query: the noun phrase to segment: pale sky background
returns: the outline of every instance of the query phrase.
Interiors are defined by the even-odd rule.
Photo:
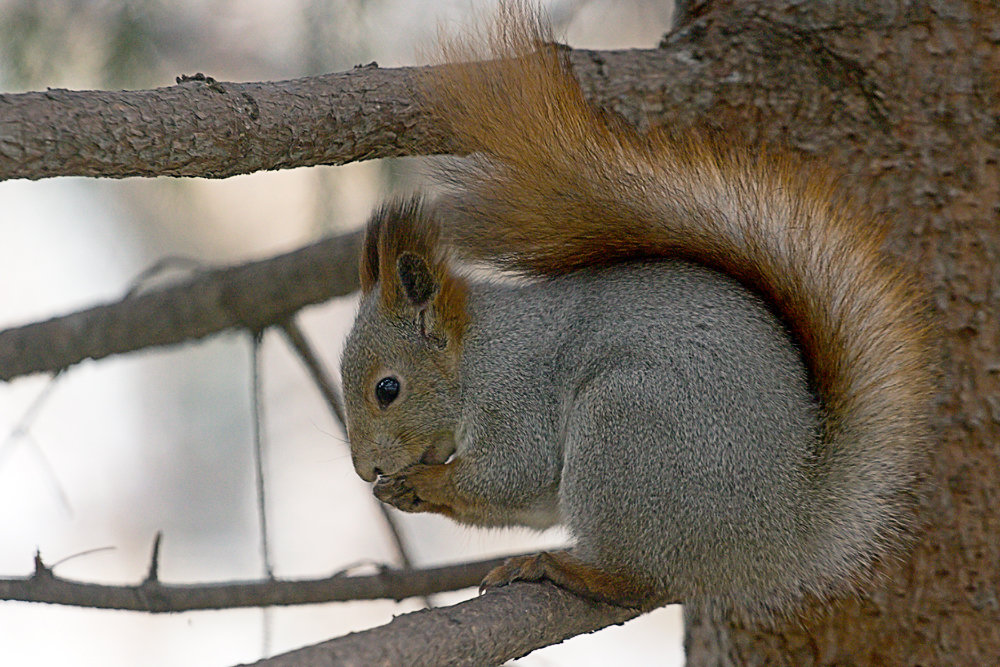
[[[132,584],[144,577],[155,532],[163,531],[160,579],[180,583],[258,578],[262,571],[255,506],[250,413],[250,345],[247,333],[226,333],[201,342],[77,365],[59,378],[26,435],[12,433],[28,408],[50,382],[41,376],[0,384],[0,576],[27,575],[36,549],[64,576],[89,581]],[[212,180],[125,179],[120,181],[67,178],[0,183],[0,329],[119,299],[140,272],[166,256],[185,256],[210,265],[246,261],[293,249],[325,232],[360,224],[385,191],[377,164],[313,168]],[[188,613],[163,616],[0,601],[0,662],[5,665],[222,666],[261,658],[266,625],[271,654],[386,622],[419,606],[414,602],[379,601],[276,609]],[[281,336],[272,331],[264,344],[267,509],[275,574],[280,577],[322,577],[357,562],[392,562],[392,553],[368,486],[354,475],[343,437]],[[202,71],[220,80],[268,80],[300,76],[310,60],[299,53],[305,29],[332,45],[321,62],[336,62],[335,70],[374,60],[387,67],[414,63],[417,44],[429,41],[439,22],[456,27],[488,0],[327,2],[318,26],[303,20],[305,1],[157,2],[158,11],[181,14],[193,33],[212,20],[212,45],[182,45],[158,59],[167,73],[139,86],[171,85],[175,75]],[[627,624],[532,653],[517,665],[681,665],[680,610],[673,606]],[[547,2],[569,45],[593,48],[653,47],[669,25],[669,2]],[[457,562],[563,543],[561,532],[491,531],[462,528],[436,516],[399,515],[418,566]],[[335,371],[343,337],[354,315],[356,299],[346,298],[303,311],[300,321],[320,354]],[[70,63],[37,87],[99,87],[84,55],[96,49],[81,28],[65,45]],[[22,90],[5,80],[10,63],[0,60],[2,91]],[[123,3],[93,2],[92,18]],[[52,0],[50,4],[80,9],[87,2]],[[443,604],[475,592],[438,596]],[[333,221],[317,220],[317,211],[332,211]],[[0,1],[0,14],[17,3]],[[414,177],[397,176],[406,187]]]

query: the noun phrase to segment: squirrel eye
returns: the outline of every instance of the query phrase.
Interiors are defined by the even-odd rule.
[[[375,389],[375,395],[380,407],[385,408],[397,398],[400,390],[400,384],[397,378],[388,375],[377,382]]]

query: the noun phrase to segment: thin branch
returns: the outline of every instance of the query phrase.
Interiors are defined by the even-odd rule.
[[[313,381],[324,398],[330,411],[345,433],[347,429],[340,396],[334,386],[332,379],[317,356],[294,318],[290,318],[278,326],[307,369]],[[414,564],[409,555],[409,550],[395,517],[385,504],[378,501],[377,505],[395,548],[400,565],[405,569],[413,569]],[[428,596],[423,600],[426,607],[432,607],[433,603]]]
[[[404,570],[410,570],[414,569],[414,564],[409,555],[409,550],[395,516],[386,504],[376,501],[385,526],[388,530],[398,559],[401,565]],[[433,607],[432,601],[426,595],[423,600],[426,607]]]
[[[63,376],[57,371],[48,381],[40,392],[32,401],[24,411],[21,416],[0,444],[0,470],[15,450],[18,444],[24,442],[37,458],[61,505],[67,515],[72,516],[73,511],[71,502],[56,472],[44,451],[31,433],[32,426],[51,396],[57,384]]]
[[[46,321],[0,331],[0,381],[31,373],[55,372],[86,359],[99,359],[110,355],[201,338],[235,326],[257,331],[284,320],[303,307],[350,293],[357,288],[357,261],[362,233],[354,232],[320,241],[286,254],[237,266],[206,271],[180,283],[127,297],[116,303],[98,306]]]
[[[342,401],[330,375],[326,370],[294,318],[289,318],[278,325],[283,334],[297,354],[323,397],[332,415],[346,433],[346,423],[342,405]]]
[[[157,284],[168,284],[160,281],[168,281],[173,273],[173,281],[178,280],[178,274],[187,277],[203,273],[206,268],[205,264],[194,258],[183,256],[164,256],[151,265],[142,270],[132,281],[132,285],[125,294],[125,298],[149,291],[155,291]]]
[[[557,643],[575,635],[592,632],[609,625],[620,624],[639,615],[640,611],[590,602],[549,584],[516,583],[452,606],[400,615],[386,625],[365,631],[351,634],[254,663],[256,667],[364,667],[375,665],[418,667],[498,665],[542,647]]]
[[[162,531],[158,531],[155,537],[151,553],[150,564],[147,571],[147,575],[144,581],[147,584],[159,583],[159,567],[160,549],[162,541]]]
[[[251,348],[251,405],[253,428],[253,455],[256,505],[262,563],[265,577],[273,579],[273,566],[271,560],[267,513],[264,454],[265,447],[263,395],[260,355],[263,331],[257,331],[252,333]]]
[[[28,577],[0,579],[0,599],[59,604],[88,608],[129,610],[157,613],[244,607],[282,606],[342,601],[385,599],[399,600],[476,586],[487,572],[503,562],[502,558],[415,570],[381,569],[377,574],[349,576],[341,573],[323,579],[246,581],[198,585],[162,584],[156,576],[148,576],[140,585],[122,586],[93,584],[61,578],[36,555],[34,573]]]

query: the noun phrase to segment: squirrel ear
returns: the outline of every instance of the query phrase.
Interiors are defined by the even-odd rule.
[[[396,266],[401,285],[407,297],[412,305],[419,307],[426,306],[438,288],[430,269],[425,260],[421,257],[411,252],[403,252],[398,257]]]

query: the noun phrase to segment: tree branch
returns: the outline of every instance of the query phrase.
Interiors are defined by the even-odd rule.
[[[233,84],[216,82],[207,77],[152,91],[61,91],[0,95],[0,178],[40,178],[58,175],[110,176],[159,175],[219,177],[265,169],[337,163],[386,155],[427,153],[446,148],[416,109],[411,88],[415,69],[384,70],[369,66],[349,72],[274,83]],[[271,260],[209,272],[183,284],[47,321],[0,332],[0,381],[35,372],[54,372],[83,360],[199,338],[230,327],[243,326],[255,330],[274,324],[303,307],[356,289],[356,260],[361,234],[327,240]],[[662,87],[666,80],[678,91],[698,86],[704,65],[682,54],[660,49],[640,51],[574,51],[570,54],[577,76],[595,101],[640,124],[644,114],[636,100],[640,92]]]
[[[19,178],[35,179],[63,175],[120,177],[137,176],[179,176],[224,177],[257,171],[320,164],[337,164],[362,159],[409,154],[430,144],[425,124],[419,123],[410,90],[413,68],[385,69],[367,65],[348,72],[278,82],[256,83],[219,83],[209,77],[187,78],[175,86],[139,91],[73,91],[60,89],[0,96],[0,179]]]
[[[345,667],[381,665],[404,665],[416,667],[497,665],[576,635],[592,632],[613,624],[620,624],[639,615],[639,611],[587,601],[550,584],[526,583],[521,582],[490,591],[485,595],[448,607],[419,611],[399,616],[388,624],[369,630],[351,634],[254,663],[255,667]]]
[[[283,606],[315,603],[381,599],[399,600],[476,586],[489,570],[502,564],[504,558],[498,558],[438,567],[409,570],[384,568],[378,574],[350,576],[339,574],[315,580],[266,580],[197,585],[162,584],[156,577],[155,552],[146,581],[134,586],[99,585],[60,578],[36,555],[34,573],[28,577],[0,579],[0,600],[39,602],[102,609],[128,610],[158,613],[243,607]]]
[[[303,307],[350,293],[357,288],[357,261],[361,240],[361,231],[326,239],[286,254],[238,266],[207,271],[181,283],[146,293],[128,296],[116,303],[99,306],[61,317],[0,332],[0,381],[35,372],[54,372],[88,358],[95,359],[152,346],[166,345],[199,338],[233,327],[244,327],[255,331],[283,321]]]
[[[226,177],[250,172],[324,164],[336,164],[381,157],[448,152],[449,144],[421,114],[414,95],[413,80],[421,68],[382,69],[373,64],[345,72],[278,82],[240,83],[218,82],[208,77],[183,77],[177,86],[127,92],[54,90],[0,95],[0,180],[15,178],[35,179],[67,175],[113,177],[152,176]],[[702,66],[663,50],[602,52],[579,50],[570,54],[581,82],[597,103],[619,110],[635,122],[637,116],[623,107],[624,98],[634,98],[645,83],[697,79]]]

